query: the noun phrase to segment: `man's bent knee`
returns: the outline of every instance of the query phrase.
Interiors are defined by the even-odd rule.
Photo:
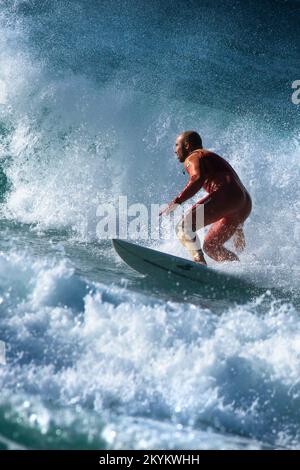
[[[176,234],[181,243],[190,251],[192,252],[197,251],[201,249],[201,247],[199,239],[194,231],[186,229],[184,225],[184,221],[180,221],[176,226],[175,228]]]

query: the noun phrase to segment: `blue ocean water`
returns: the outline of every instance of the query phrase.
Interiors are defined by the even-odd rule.
[[[291,297],[273,298],[272,287],[299,293],[299,152],[300,148],[299,107],[292,102],[292,83],[299,78],[299,26],[300,2],[293,0],[162,1],[108,0],[1,0],[0,5],[0,177],[1,191],[0,284],[0,340],[6,344],[6,364],[0,365],[0,444],[2,448],[234,449],[299,448],[300,350],[299,304]],[[239,266],[225,265],[222,269],[251,278],[268,289],[261,297],[215,303],[206,298],[157,287],[126,267],[113,251],[110,242],[96,239],[97,207],[104,202],[114,202],[119,195],[126,195],[129,203],[157,204],[170,201],[187,182],[173,155],[175,137],[185,129],[197,129],[203,137],[204,145],[226,157],[238,172],[253,198],[253,211],[245,226],[247,245]],[[146,241],[149,246],[181,256],[188,256],[175,240]]]

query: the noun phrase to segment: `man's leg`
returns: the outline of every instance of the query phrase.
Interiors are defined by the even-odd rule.
[[[235,243],[242,252],[245,244],[243,230],[240,228],[251,212],[252,205],[250,196],[246,193],[246,198],[239,199],[234,190],[224,192],[220,190],[204,198],[195,205],[202,204],[204,208],[204,226],[213,224],[206,235],[203,248],[205,252],[213,259],[220,262],[225,261],[240,261],[236,254],[224,247],[224,243],[230,239],[236,233],[238,237],[238,243]],[[202,228],[197,226],[196,229]]]
[[[178,238],[183,245],[190,253],[194,261],[206,265],[206,262],[201,248],[201,244],[198,236],[197,235],[196,231],[204,227],[204,207],[203,202],[207,200],[207,196],[193,206],[189,212],[180,220],[176,226],[176,233]]]
[[[238,256],[231,251],[224,247],[224,243],[230,239],[234,234],[239,226],[238,221],[235,221],[231,218],[227,218],[225,217],[220,220],[214,223],[209,230],[205,238],[203,248],[206,254],[210,257],[216,261],[220,262],[229,261],[239,261]]]
[[[245,241],[245,237],[243,228],[243,224],[240,224],[237,228],[233,236],[233,244],[238,253],[240,253],[243,251],[244,251],[246,243]]]
[[[198,263],[203,264],[207,264],[204,257],[203,252],[201,248],[201,244],[199,239],[196,233],[192,234],[188,234],[183,228],[182,226],[182,222],[180,222],[176,227],[176,233],[178,238],[183,245],[190,253],[193,260]]]
[[[176,227],[176,232],[178,237],[181,242],[189,251],[194,261],[206,264],[199,239],[195,232],[208,225],[215,224],[211,228],[205,239],[206,244],[203,250],[215,260],[217,255],[212,245],[216,240],[217,247],[221,250],[217,260],[238,260],[238,257],[223,247],[223,244],[232,236],[236,229],[239,222],[229,216],[236,213],[236,205],[239,203],[229,194],[222,191],[218,191],[214,193],[206,196],[196,203],[186,215],[185,217],[180,220]],[[221,221],[225,218],[225,223]]]

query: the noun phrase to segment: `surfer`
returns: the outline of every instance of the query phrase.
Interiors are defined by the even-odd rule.
[[[168,206],[161,214],[167,215],[175,210],[178,206],[194,196],[202,187],[208,194],[197,202],[179,222],[176,226],[176,232],[179,239],[191,254],[194,261],[201,264],[207,264],[196,231],[206,226],[211,225],[209,230],[204,239],[203,250],[207,255],[218,262],[229,261],[240,261],[236,254],[224,247],[224,243],[232,237],[235,249],[242,252],[245,247],[245,240],[243,228],[243,223],[250,214],[252,205],[250,195],[229,163],[217,154],[203,148],[201,136],[196,131],[187,131],[177,136],[175,152],[179,161],[184,164],[185,169],[189,175],[189,181],[183,190]]]

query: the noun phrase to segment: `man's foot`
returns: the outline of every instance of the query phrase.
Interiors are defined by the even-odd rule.
[[[200,249],[197,253],[197,254],[194,255],[193,260],[195,262],[199,264],[201,264],[207,266],[207,264],[203,254],[202,249],[200,252]]]

